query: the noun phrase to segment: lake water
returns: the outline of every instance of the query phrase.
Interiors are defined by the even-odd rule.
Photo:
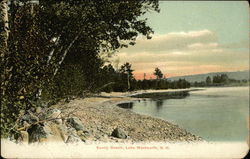
[[[180,99],[151,99],[144,101],[140,101],[134,102],[129,104],[121,105],[121,107],[126,107],[137,113],[144,114],[163,119],[171,122],[176,124],[192,133],[202,137],[207,141],[246,141],[249,133],[248,129],[249,123],[249,87],[223,87],[219,88],[206,88],[202,90],[190,92],[190,95],[184,98]]]

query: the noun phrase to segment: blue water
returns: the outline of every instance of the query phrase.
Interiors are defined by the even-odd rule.
[[[190,96],[182,99],[172,99],[150,100],[134,102],[128,108],[137,113],[144,114],[163,119],[179,125],[181,127],[203,138],[208,141],[246,141],[248,137],[249,133],[248,129],[249,125],[249,87],[225,87],[221,88],[206,88],[205,90],[190,92]]]

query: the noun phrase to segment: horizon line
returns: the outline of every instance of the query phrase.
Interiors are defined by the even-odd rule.
[[[247,70],[242,70],[232,71],[228,71],[212,72],[196,73],[192,74],[176,75],[177,76],[173,75],[171,77],[171,75],[167,77],[167,75],[170,75],[168,74],[163,74],[165,77],[165,79],[170,78],[182,77],[186,76],[201,75],[213,73],[220,73],[227,72],[225,73],[234,72],[243,72],[248,71],[250,75],[250,69]],[[143,80],[144,73],[140,73],[139,76],[137,72],[137,75],[133,75],[136,76],[138,77],[136,77],[134,78],[137,80]],[[156,79],[156,77],[151,73],[148,78],[147,76],[145,79],[149,80],[150,79]],[[139,77],[138,76],[140,77],[142,78],[137,78]]]

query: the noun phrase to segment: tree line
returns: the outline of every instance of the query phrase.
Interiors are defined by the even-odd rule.
[[[154,72],[152,73],[154,74],[156,78],[154,79],[146,79],[145,76],[143,80],[137,80],[135,79],[133,74],[134,70],[132,70],[132,65],[127,62],[121,66],[118,70],[115,70],[111,64],[107,65],[102,68],[101,69],[100,73],[101,77],[98,77],[102,79],[100,82],[99,87],[102,86],[106,86],[104,87],[100,87],[102,88],[97,90],[100,91],[107,91],[105,92],[117,91],[119,92],[130,91],[148,89],[173,89],[184,88],[188,88],[190,87],[190,83],[184,79],[181,79],[174,81],[167,80],[166,78],[163,78],[163,74],[161,70],[159,68],[155,68]]]
[[[209,76],[207,76],[205,80],[200,82],[195,82],[191,83],[191,86],[197,87],[214,86],[220,86],[235,85],[239,85],[243,84],[243,85],[247,83],[249,81],[245,80],[238,80],[230,78],[229,78],[227,74],[220,74],[212,76],[212,78]]]

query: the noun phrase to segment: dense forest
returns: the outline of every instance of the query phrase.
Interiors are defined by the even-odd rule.
[[[168,80],[165,78],[163,78],[163,74],[159,68],[155,68],[154,75],[155,75],[155,79],[148,79],[144,78],[143,80],[137,80],[135,79],[133,73],[132,66],[131,64],[127,62],[121,66],[119,70],[115,71],[115,70],[111,64],[104,66],[100,71],[100,76],[102,77],[98,77],[103,80],[101,80],[98,88],[96,89],[92,89],[92,91],[99,91],[112,92],[110,91],[118,92],[131,91],[135,90],[150,89],[166,89],[189,88],[191,84],[184,79],[180,79],[176,81],[172,81]]]
[[[191,86],[196,87],[202,87],[219,86],[234,86],[249,85],[249,80],[238,80],[230,78],[229,78],[227,74],[218,74],[220,75],[215,75],[211,77],[209,76],[207,76],[205,80],[200,82],[195,82],[191,83]]]
[[[16,130],[16,121],[21,112],[40,105],[42,100],[55,100],[55,98],[63,97],[74,94],[81,94],[86,90],[96,90],[108,83],[109,79],[118,76],[115,74],[110,74],[112,68],[105,66],[100,54],[101,53],[107,57],[111,56],[117,50],[123,47],[127,47],[135,44],[136,37],[140,34],[150,39],[153,31],[147,24],[147,20],[139,17],[149,11],[154,11],[159,12],[158,1],[154,0],[122,1],[102,0],[96,1],[68,0],[2,0],[0,6],[0,13],[1,69],[1,136],[8,136]],[[122,71],[119,75],[123,76]]]

